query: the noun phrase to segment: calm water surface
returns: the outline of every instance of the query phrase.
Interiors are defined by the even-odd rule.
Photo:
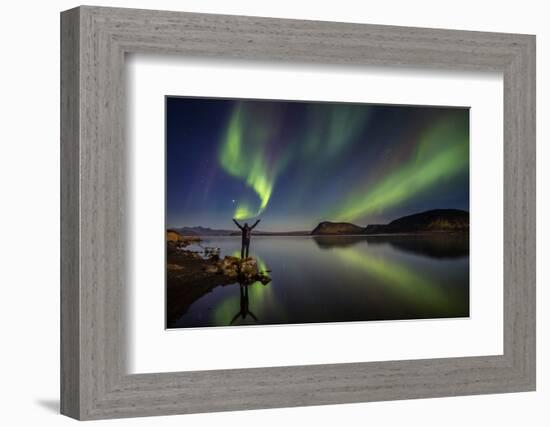
[[[188,307],[182,307],[183,316],[169,327],[191,327],[329,322],[461,317],[469,317],[469,256],[467,236],[420,237],[416,236],[337,236],[317,237],[305,236],[291,237],[253,236],[249,254],[259,260],[261,268],[269,270],[272,281],[266,285],[257,283],[247,286],[232,284],[217,287],[194,302]],[[240,251],[240,237],[205,237],[202,245],[221,248],[221,257]]]

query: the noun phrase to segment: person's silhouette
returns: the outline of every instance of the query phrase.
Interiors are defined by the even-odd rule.
[[[242,233],[241,258],[248,257],[252,229],[254,229],[260,221],[259,219],[250,227],[246,221],[243,227],[234,218],[233,221],[241,231]]]
[[[243,320],[249,315],[258,323],[258,319],[249,309],[248,285],[240,283],[240,309],[238,313],[232,318],[230,324],[233,324],[240,316]]]

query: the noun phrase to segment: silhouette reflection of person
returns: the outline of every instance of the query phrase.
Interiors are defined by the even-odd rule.
[[[241,258],[248,257],[249,253],[249,249],[252,229],[254,229],[260,221],[259,219],[250,227],[246,221],[243,227],[234,218],[233,221],[241,231],[242,233]]]
[[[238,319],[239,315],[244,320],[249,314],[256,322],[258,321],[257,317],[249,310],[249,308],[248,285],[240,283],[240,310],[231,320],[230,324],[232,324]]]

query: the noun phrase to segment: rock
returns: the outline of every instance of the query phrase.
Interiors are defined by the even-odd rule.
[[[222,266],[223,268],[227,268],[229,267],[234,268],[232,267],[238,268],[240,262],[240,258],[233,256],[225,256],[223,260],[222,261]]]
[[[238,267],[234,265],[223,265],[222,263],[221,268],[223,270],[224,274],[229,274],[232,272],[238,273]]]
[[[260,272],[257,260],[251,257],[243,259],[232,256],[227,256],[220,260],[215,255],[207,259],[202,258],[199,254],[191,251],[184,251],[185,255],[188,259],[195,259],[200,262],[200,269],[204,274],[205,278],[216,275],[224,276],[227,285],[233,283],[249,284],[258,281],[264,284],[270,283],[271,279],[265,272]],[[171,263],[167,265],[168,270],[179,270],[182,268],[177,265]]]
[[[171,230],[167,230],[166,233],[166,240],[169,242],[178,242],[183,241],[183,236],[179,233],[177,231]]]
[[[223,272],[226,277],[231,280],[237,280],[239,276],[238,272],[234,270],[227,270]]]
[[[232,279],[238,277],[239,271],[239,265],[240,259],[236,257],[230,256],[226,256],[220,263],[220,267],[224,275]]]
[[[271,282],[271,278],[266,274],[264,273],[259,273],[257,276],[257,280],[264,285],[266,285]]]
[[[215,264],[212,264],[205,266],[204,270],[206,273],[217,274],[221,272],[220,268]]]
[[[246,279],[250,280],[259,273],[258,268],[258,266],[256,260],[250,257],[246,257],[248,258],[243,259],[240,264],[240,272]]]
[[[204,254],[207,259],[211,261],[216,262],[220,260],[219,256],[220,250],[220,248],[212,247],[204,247]]]

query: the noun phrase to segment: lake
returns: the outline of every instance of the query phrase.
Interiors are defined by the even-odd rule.
[[[173,328],[334,322],[469,317],[469,243],[467,234],[452,235],[444,234],[432,236],[252,236],[250,255],[258,260],[261,269],[268,270],[272,281],[265,286],[258,282],[248,286],[233,284],[216,287],[187,306],[177,308],[184,314],[168,327]],[[220,257],[240,253],[240,237],[204,237],[201,245],[220,248]]]

